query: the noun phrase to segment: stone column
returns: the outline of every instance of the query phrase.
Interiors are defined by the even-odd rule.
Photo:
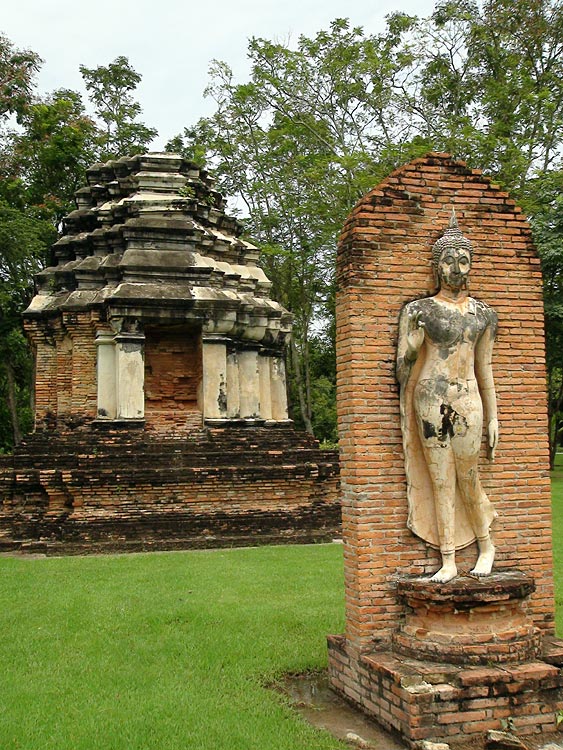
[[[260,415],[262,419],[268,420],[272,420],[272,403],[271,380],[271,357],[266,355],[262,355],[258,357],[259,382],[260,410]]]
[[[232,418],[240,418],[240,390],[239,367],[238,352],[233,350],[227,354],[227,417]]]
[[[203,413],[204,419],[226,419],[228,415],[227,410],[228,397],[227,392],[227,350],[225,338],[204,337],[202,344],[203,372]]]
[[[116,381],[117,377],[116,362],[116,346],[113,332],[99,331],[96,336],[97,356],[97,418],[115,419],[117,412],[117,394]]]
[[[145,338],[143,333],[122,332],[115,336],[116,349],[115,353],[116,363],[117,419],[144,419],[144,346]]]
[[[271,402],[271,419],[278,421],[288,420],[288,408],[286,379],[285,362],[283,356],[275,356],[270,359]]]
[[[250,418],[255,419],[260,418],[260,381],[259,377],[258,352],[256,349],[245,349],[239,353],[240,404],[240,414],[242,418]]]

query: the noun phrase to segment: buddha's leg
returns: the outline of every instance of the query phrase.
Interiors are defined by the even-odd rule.
[[[477,540],[479,551],[477,563],[471,572],[476,575],[487,575],[491,572],[496,552],[489,535],[490,503],[481,485],[478,468],[479,454],[482,440],[483,408],[476,381],[468,381],[467,390],[462,390],[453,403],[456,414],[456,420],[451,444],[455,461],[455,472],[460,493],[470,523]]]
[[[455,561],[455,492],[456,488],[454,455],[450,446],[429,445],[428,442],[423,441],[423,449],[433,489],[436,516],[442,561],[442,568],[430,579],[437,582],[446,582],[454,578],[457,574],[457,569]]]
[[[471,524],[476,537],[479,549],[479,554],[476,565],[471,572],[476,575],[483,576],[491,574],[495,555],[495,548],[492,542],[489,531],[489,524],[486,512],[489,501],[481,486],[478,470],[478,456],[462,457],[458,455],[456,459],[456,470],[459,489]]]

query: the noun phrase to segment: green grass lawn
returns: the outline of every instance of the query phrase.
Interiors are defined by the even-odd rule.
[[[173,750],[316,750],[345,747],[327,734],[308,725],[275,692],[264,690],[263,683],[284,672],[322,668],[326,662],[326,634],[343,632],[343,570],[341,545],[318,545],[99,557],[35,559],[0,558],[0,748],[75,750]]]
[[[322,668],[326,663],[326,634],[343,631],[343,592],[342,547],[336,544],[137,555],[35,559],[0,558],[0,749],[47,750],[334,750],[347,747],[324,732],[311,727],[277,694],[264,688],[264,684],[283,673]],[[555,570],[563,571],[563,456],[559,456],[553,479]],[[556,577],[560,633],[563,629],[563,575]]]

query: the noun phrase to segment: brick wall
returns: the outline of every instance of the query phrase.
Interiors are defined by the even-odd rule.
[[[0,456],[0,550],[21,549],[60,553],[145,549],[163,549],[326,541],[340,533],[340,506],[338,498],[338,460],[336,452],[320,451],[315,440],[287,425],[203,429],[182,440],[138,428],[119,429],[101,423],[96,430],[86,425],[69,431],[43,430],[27,437],[11,456]]]
[[[202,374],[201,331],[184,328],[172,330],[146,329],[145,334],[145,416],[147,428],[162,431],[176,431],[202,426],[202,414],[198,399],[198,392],[201,386]]]
[[[56,379],[55,383],[56,401],[56,411],[58,424],[66,417],[71,415],[72,399],[73,359],[73,341],[64,328],[61,327],[56,336]],[[36,377],[39,384],[43,379],[43,372],[37,372]]]
[[[38,428],[46,426],[63,426],[70,422],[91,420],[96,417],[97,403],[95,330],[99,319],[94,312],[66,313],[48,321],[26,320],[25,328],[35,353],[35,421]]]
[[[97,409],[96,359],[97,355],[95,338],[98,316],[94,313],[84,312],[86,313],[63,313],[63,323],[71,343],[71,357],[68,367],[70,375],[71,396],[70,413],[73,419],[79,419],[90,420],[96,417]]]
[[[181,548],[283,542],[327,541],[340,533],[340,507],[338,495],[338,458],[336,452],[319,451],[317,442],[286,423],[205,429],[199,404],[202,378],[201,330],[190,327],[145,328],[145,419],[132,422],[95,420],[97,408],[96,358],[96,330],[104,328],[95,311],[65,312],[51,320],[27,321],[27,330],[36,352],[36,431],[25,438],[12,455],[0,457],[0,549],[31,549],[54,553]]]
[[[97,314],[89,312],[63,314],[48,323],[27,322],[26,328],[36,353],[35,394],[36,424],[40,427],[53,424],[54,418],[59,426],[92,420],[97,417],[97,395],[96,366],[97,350],[95,337],[99,322]],[[176,434],[201,428],[202,422],[201,408],[198,402],[202,376],[201,331],[185,328],[170,330],[148,329],[146,333],[145,352],[145,414],[147,429]]]
[[[439,566],[438,554],[406,529],[407,505],[395,364],[399,313],[405,302],[436,292],[431,269],[431,247],[447,226],[454,205],[461,231],[474,243],[474,255],[469,293],[494,307],[500,319],[493,360],[500,424],[500,442],[495,463],[489,465],[482,453],[481,472],[484,488],[500,514],[492,529],[497,552],[496,569],[519,568],[533,574],[537,588],[528,608],[536,624],[547,633],[552,632],[554,611],[551,548],[550,486],[548,460],[542,291],[540,267],[524,216],[508,195],[481,174],[443,154],[432,154],[400,168],[357,204],[343,228],[338,256],[337,336],[338,406],[345,557],[347,637],[351,647],[367,651],[376,640],[388,640],[402,612],[395,593],[396,575],[433,573]],[[472,545],[458,554],[458,569],[467,571],[474,563],[477,549]]]
[[[563,704],[561,697],[562,678],[560,665],[534,661],[520,664],[492,665],[468,668],[450,663],[435,664],[411,660],[388,652],[351,659],[343,637],[333,635],[329,640],[329,665],[332,686],[389,730],[398,731],[411,748],[420,740],[451,743],[455,747],[484,747],[483,736],[488,730],[500,730],[508,726],[519,736],[557,731],[558,716]]]
[[[57,393],[56,389],[57,371],[57,356],[55,338],[47,332],[39,329],[36,322],[26,323],[26,330],[34,353],[35,371],[34,393],[35,399],[35,420],[37,424],[45,424],[57,414]]]

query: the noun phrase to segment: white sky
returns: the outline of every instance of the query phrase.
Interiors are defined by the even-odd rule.
[[[398,11],[421,16],[430,15],[435,3],[431,0],[323,0],[182,0],[97,0],[5,0],[0,15],[0,31],[19,48],[31,48],[45,60],[38,82],[42,94],[61,87],[84,91],[78,65],[83,64],[90,68],[108,64],[120,55],[126,56],[143,79],[137,91],[137,98],[143,109],[142,119],[147,125],[158,129],[160,135],[151,148],[161,148],[167,140],[212,111],[213,102],[203,97],[211,59],[226,61],[234,71],[238,81],[243,82],[249,69],[246,63],[247,40],[252,36],[285,42],[297,39],[302,34],[311,36],[328,26],[336,18],[349,18],[353,26],[362,26],[367,33],[383,32],[386,14]]]

